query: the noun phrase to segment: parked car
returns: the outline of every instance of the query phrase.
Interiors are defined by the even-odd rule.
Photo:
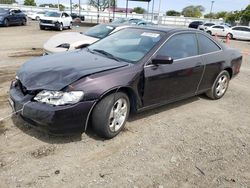
[[[84,15],[80,15],[75,13],[71,13],[70,15],[72,18],[74,20],[78,18],[82,21],[86,20],[85,19],[85,16]]]
[[[200,94],[205,93],[212,99],[220,99],[226,93],[230,79],[239,73],[242,60],[240,52],[226,47],[215,40],[208,34],[198,30],[183,29],[130,27],[121,30],[81,50],[40,57],[29,61],[22,65],[10,87],[10,102],[16,111],[20,110],[21,117],[35,127],[46,130],[52,133],[64,133],[83,132],[90,122],[97,134],[102,137],[111,138],[115,136],[122,130],[131,111],[141,111]]]
[[[0,8],[0,25],[2,25],[8,27],[10,25],[26,25],[27,21],[26,16],[21,10],[17,9],[8,9]]]
[[[72,32],[62,33],[52,36],[44,45],[44,55],[55,53],[69,51],[77,49],[75,48],[80,48],[86,46],[95,42],[103,38],[104,38],[110,34],[129,26],[125,25],[109,24],[100,24],[93,27],[92,27],[85,32],[84,33]]]
[[[39,21],[42,17],[43,18],[46,12],[47,11],[40,11],[38,12],[34,12],[29,14],[28,16],[30,19]]]
[[[191,28],[198,29],[199,26],[204,24],[204,22],[202,21],[194,21],[190,23],[188,27]]]
[[[118,18],[118,19],[113,21],[112,23],[115,24],[122,24],[131,25],[146,26],[151,26],[156,24],[153,23],[142,19],[132,18]]]
[[[250,40],[250,27],[246,26],[234,26],[236,27],[232,27],[229,32],[228,35],[231,39],[235,39]]]
[[[210,35],[214,35],[226,37],[228,34],[230,30],[230,28],[228,26],[224,25],[216,25],[209,27],[206,32],[210,34]]]
[[[60,31],[61,31],[65,28],[71,29],[72,27],[72,19],[70,15],[65,12],[46,12],[42,18],[40,20],[40,29],[43,30],[46,28],[51,28],[56,29]]]
[[[212,23],[204,23],[203,25],[199,25],[198,28],[199,30],[206,31],[208,27],[210,27],[216,24]]]

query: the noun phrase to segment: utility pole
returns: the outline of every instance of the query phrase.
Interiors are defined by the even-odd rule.
[[[81,0],[79,0],[79,17],[81,14]]]
[[[151,23],[153,21],[154,13],[154,0],[152,2],[152,12],[151,15],[152,13],[151,19]]]
[[[109,24],[111,22],[110,17],[110,0],[108,0],[108,5],[109,11],[108,9],[109,17],[109,22],[108,20]]]
[[[161,4],[161,0],[159,0],[159,4],[158,13],[158,24],[159,26],[160,18],[160,12]]]
[[[128,0],[126,0],[126,17],[127,19],[128,11]]]
[[[99,13],[100,1],[98,0],[97,3],[97,8],[98,6],[97,11],[98,11],[97,14],[97,23],[99,23]]]
[[[70,12],[72,15],[72,0],[70,0]]]
[[[114,0],[113,4],[114,2],[113,7],[113,22],[115,17],[115,13],[116,1],[115,0]]]
[[[58,5],[58,11],[60,11],[60,0],[57,1]]]
[[[149,20],[149,2],[148,0],[147,11],[147,20]]]
[[[213,5],[215,1],[213,0],[211,2],[210,16],[210,23],[212,21],[212,17]]]

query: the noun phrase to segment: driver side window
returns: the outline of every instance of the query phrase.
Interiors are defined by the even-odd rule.
[[[169,56],[175,60],[194,56],[198,55],[198,49],[196,35],[192,33],[184,33],[186,34],[181,34],[175,35],[168,40],[162,47],[158,52],[157,54],[161,56]]]

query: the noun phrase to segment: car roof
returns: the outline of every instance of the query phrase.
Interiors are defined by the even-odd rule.
[[[183,32],[187,31],[200,32],[199,30],[190,28],[183,28],[167,27],[163,27],[147,26],[131,26],[130,28],[142,29],[147,30],[162,32],[166,33],[173,32]]]
[[[239,27],[250,28],[250,26],[245,26],[237,25],[239,26],[234,26],[231,28]]]

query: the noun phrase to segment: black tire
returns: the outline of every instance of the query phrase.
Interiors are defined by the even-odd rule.
[[[45,27],[41,25],[40,26],[40,30],[45,30]]]
[[[228,34],[229,39],[233,40],[234,38],[233,39],[233,34],[231,33]]]
[[[22,20],[22,25],[26,25],[27,23],[27,21],[24,17]]]
[[[120,133],[125,126],[130,111],[130,102],[128,96],[124,93],[123,92],[114,93],[107,96],[102,99],[95,107],[92,114],[92,126],[98,136],[109,139],[114,137]],[[112,117],[110,117],[112,113],[114,113],[115,110],[118,109],[118,101],[121,101],[121,100],[125,102],[126,101],[126,105],[124,104],[124,107],[123,107],[125,109],[124,111],[126,111],[126,115],[118,117],[126,118],[121,121],[120,125],[118,125],[117,130],[112,130],[112,128],[110,126],[112,126],[112,124],[114,124],[114,129],[117,129],[115,128],[117,126],[118,122],[116,121],[116,115],[113,114],[113,123],[112,123]],[[127,105],[126,109],[124,107]],[[119,113],[119,109],[117,114]],[[117,107],[115,107],[117,105]]]
[[[63,24],[61,23],[59,23],[57,27],[58,32],[59,31],[63,31]]]
[[[9,20],[8,19],[4,19],[3,24],[6,28],[7,27],[9,26]]]
[[[68,26],[68,29],[72,29],[73,24],[72,23],[71,21],[69,28]]]
[[[212,35],[212,32],[211,31],[207,31],[208,34]]]
[[[225,70],[223,71],[219,74],[215,80],[211,89],[207,92],[206,93],[207,96],[212,99],[215,100],[222,98],[226,92],[227,91],[230,79],[230,75],[229,75],[228,71]],[[221,80],[222,82],[222,78],[226,78],[226,82],[222,85],[225,87],[220,86],[219,87]],[[220,91],[218,94],[218,88],[221,87],[223,88],[220,94]]]
[[[34,19],[37,21],[41,20],[40,19],[40,17],[38,16]]]

